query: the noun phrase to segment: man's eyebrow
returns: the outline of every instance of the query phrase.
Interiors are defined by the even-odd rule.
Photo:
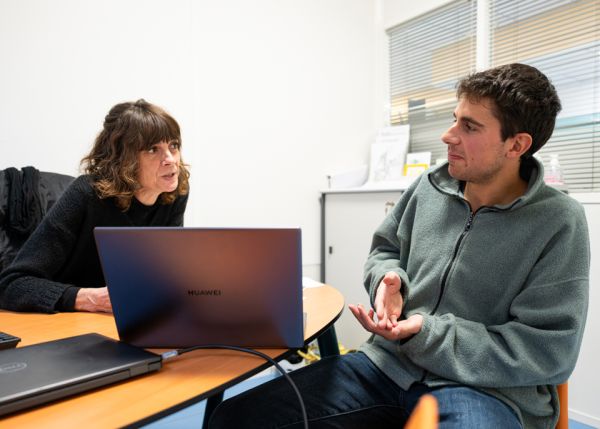
[[[462,116],[460,119],[461,121],[471,123],[477,126],[484,128],[485,126],[484,124],[477,121],[471,117],[469,116]],[[454,118],[457,119],[456,115],[457,114],[453,113]]]

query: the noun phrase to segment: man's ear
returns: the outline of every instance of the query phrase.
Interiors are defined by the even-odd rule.
[[[522,155],[528,151],[531,146],[532,142],[532,138],[530,134],[526,133],[517,133],[516,135],[509,139],[510,146],[508,147],[507,157],[512,158],[519,159]]]

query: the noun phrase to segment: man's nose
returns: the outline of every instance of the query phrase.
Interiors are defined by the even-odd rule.
[[[457,136],[455,131],[456,129],[457,124],[455,124],[452,126],[442,134],[441,139],[444,143],[449,145],[452,144],[458,144],[460,141],[459,137]]]

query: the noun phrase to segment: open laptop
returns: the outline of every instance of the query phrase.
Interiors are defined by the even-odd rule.
[[[94,233],[120,339],[131,344],[142,347],[171,348],[213,344],[252,347],[300,348],[304,345],[303,328],[301,235],[300,228],[194,228],[172,227],[96,227]]]
[[[152,371],[158,370],[161,366],[161,356],[97,334],[87,334],[68,338],[0,351],[0,415],[3,415],[110,384]]]

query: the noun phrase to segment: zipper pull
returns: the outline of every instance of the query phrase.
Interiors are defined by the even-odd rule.
[[[472,213],[471,211],[464,231],[466,232],[470,230],[471,227],[473,222],[474,215],[473,211]]]

